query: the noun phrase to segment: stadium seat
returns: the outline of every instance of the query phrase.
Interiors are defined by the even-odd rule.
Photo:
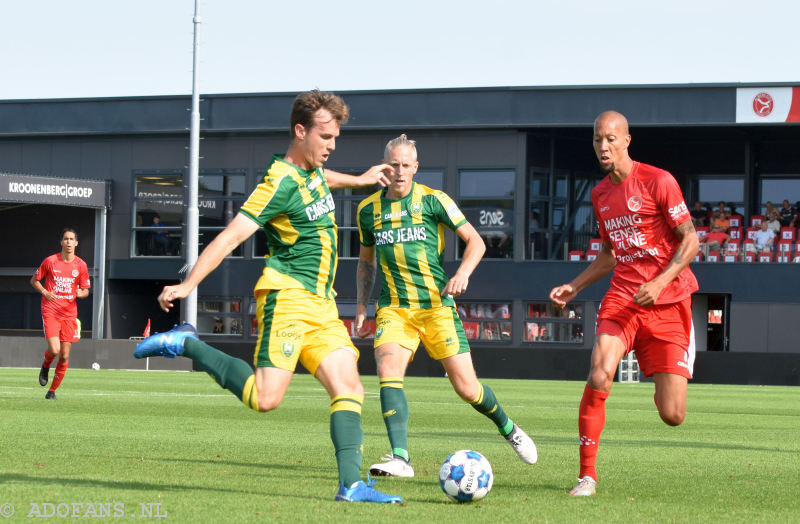
[[[776,261],[779,263],[787,263],[791,261],[791,254],[790,250],[785,252],[778,252],[776,257]]]
[[[777,245],[777,251],[781,253],[790,253],[793,249],[793,244],[791,240],[785,239],[781,239]]]
[[[597,258],[598,252],[596,251],[587,251],[585,255],[585,260],[589,261],[593,261]]]
[[[463,322],[462,324],[464,329],[465,335],[467,339],[472,340],[478,339],[480,331],[480,322]]]
[[[729,227],[732,228],[738,228],[742,227],[742,219],[743,219],[742,215],[737,214],[733,214],[729,216]]]
[[[792,227],[781,227],[780,232],[780,241],[787,240],[791,243],[795,241],[796,237],[796,229]]]
[[[764,215],[751,215],[750,220],[750,227],[753,228],[759,228],[761,223],[764,219]]]
[[[722,261],[725,262],[737,262],[737,254],[735,253],[730,253],[726,251],[722,256]]]
[[[593,238],[590,242],[588,251],[592,252],[590,251],[598,252],[601,250],[602,246],[602,239],[598,238]]]
[[[577,250],[573,250],[575,251],[570,251],[568,254],[568,260],[571,261],[579,261],[583,260],[584,253],[585,252]]]
[[[774,253],[772,252],[762,252],[758,253],[758,262],[763,263],[770,263],[774,261]]]
[[[748,227],[746,231],[746,238],[752,240],[754,240],[754,236],[756,232],[760,230],[760,227]]]
[[[703,255],[702,251],[698,251],[694,258],[694,262],[699,262],[703,261]]]
[[[741,239],[729,239],[725,252],[731,254],[738,254],[740,250],[740,245]]]
[[[792,261],[796,263],[800,263],[800,250],[796,250],[793,257]]]
[[[744,254],[744,259],[743,257],[744,262],[755,262],[756,258],[756,254],[755,251],[746,251]]]
[[[728,233],[731,239],[737,240],[741,240],[742,236],[742,228],[740,227],[730,227],[728,231]]]
[[[708,252],[708,254],[706,258],[706,262],[719,262],[720,260],[720,253],[722,253],[718,250],[713,250]]]
[[[745,253],[752,253],[756,252],[755,243],[753,239],[749,238],[748,238],[744,240],[744,242],[743,249]]]
[[[710,229],[706,226],[696,227],[696,231],[698,235],[699,240],[702,241],[703,239],[707,234],[709,230]]]

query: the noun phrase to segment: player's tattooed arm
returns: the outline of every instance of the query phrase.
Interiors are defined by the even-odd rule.
[[[633,298],[635,303],[645,306],[655,304],[659,296],[666,286],[680,274],[689,264],[693,260],[699,249],[699,241],[694,227],[690,219],[675,227],[673,231],[681,241],[672,259],[662,273],[652,280],[640,286]]]
[[[376,276],[376,263],[370,263],[364,260],[359,260],[357,270],[357,304],[366,307],[368,304],[373,289]]]

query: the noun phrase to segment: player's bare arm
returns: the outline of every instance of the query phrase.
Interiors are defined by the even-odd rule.
[[[173,306],[173,301],[184,298],[189,295],[196,286],[221,263],[224,258],[249,237],[259,228],[258,224],[242,214],[237,214],[233,220],[202,252],[187,278],[182,283],[172,286],[165,286],[158,298],[159,305],[163,310],[168,312]]]
[[[78,287],[76,291],[76,297],[81,299],[89,296],[90,292],[88,288],[82,288]]]
[[[369,186],[377,184],[384,188],[389,185],[390,181],[387,175],[393,173],[393,168],[388,164],[384,163],[371,167],[361,175],[350,175],[338,172],[328,169],[324,169],[324,175],[328,186],[330,190],[349,187],[360,187]]]
[[[671,261],[661,274],[649,282],[642,285],[634,297],[634,303],[645,306],[655,304],[662,291],[673,280],[691,263],[699,248],[699,240],[694,226],[690,219],[675,227],[673,231],[681,241]]]
[[[486,247],[483,240],[472,225],[467,222],[456,229],[456,233],[466,244],[461,264],[454,275],[448,282],[441,294],[443,296],[447,294],[454,296],[458,296],[466,291],[469,283],[469,278],[485,253]]]
[[[570,283],[553,288],[550,293],[549,297],[555,308],[560,309],[577,296],[580,291],[589,285],[603,277],[613,270],[616,264],[616,258],[612,246],[608,241],[604,241],[596,259]]]
[[[371,296],[375,281],[377,268],[375,246],[361,246],[357,270],[357,302],[356,325],[356,332],[359,337],[365,337],[370,333],[365,324],[367,313],[367,307]]]

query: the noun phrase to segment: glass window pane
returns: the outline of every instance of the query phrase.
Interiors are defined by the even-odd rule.
[[[515,173],[513,170],[488,170],[484,171],[470,170],[465,170],[460,172],[459,187],[459,196],[462,198],[508,197],[514,195]]]
[[[414,181],[421,184],[429,187],[433,189],[444,190],[444,173],[440,171],[425,171],[419,170],[414,177]]]
[[[784,199],[788,199],[791,205],[795,205],[796,201],[800,199],[800,174],[796,177],[792,178],[763,178],[761,181],[761,203],[764,204],[770,200],[776,207],[780,208]]]
[[[471,340],[504,341],[509,341],[511,337],[512,323],[510,319],[511,303],[459,303],[456,308],[463,325],[467,338]]]
[[[199,197],[215,197],[236,196],[241,197],[245,196],[246,186],[246,178],[244,173],[230,174],[203,174],[201,173],[199,177],[198,186]]]
[[[744,202],[744,181],[742,176],[736,178],[700,178],[698,181],[698,200],[705,202],[710,202],[715,203],[720,201],[731,202]]]

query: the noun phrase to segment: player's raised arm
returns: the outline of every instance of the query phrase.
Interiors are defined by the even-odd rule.
[[[187,278],[181,283],[177,285],[164,287],[158,298],[159,305],[163,310],[168,312],[173,306],[173,301],[187,297],[197,285],[221,263],[224,258],[249,237],[259,228],[257,223],[242,214],[237,214],[233,220],[202,252]]]
[[[334,171],[326,168],[324,172],[326,182],[330,190],[349,187],[360,187],[369,186],[377,184],[384,188],[389,185],[390,181],[387,175],[393,172],[392,167],[384,163],[373,166],[360,175],[350,175]]]
[[[608,241],[604,241],[596,259],[582,272],[568,284],[563,284],[552,289],[549,295],[550,300],[557,309],[561,309],[569,302],[575,298],[579,292],[589,285],[603,277],[613,270],[616,264],[616,259],[612,247]]]

